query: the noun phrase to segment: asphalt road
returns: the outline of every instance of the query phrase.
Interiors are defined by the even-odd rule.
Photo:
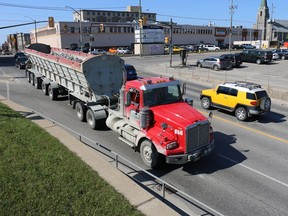
[[[268,115],[253,118],[246,122],[239,122],[232,114],[217,110],[213,110],[214,115],[212,123],[215,132],[216,144],[214,152],[209,156],[194,163],[183,166],[168,165],[159,170],[151,170],[152,173],[168,182],[224,215],[287,215],[288,209],[288,171],[287,162],[288,146],[287,117],[288,113],[287,104],[283,102],[272,100],[272,111]],[[37,90],[32,85],[28,83],[23,70],[15,69],[12,57],[0,57],[0,94],[20,104],[37,111],[86,136],[106,146],[141,167],[145,168],[138,153],[134,152],[129,146],[119,140],[117,134],[111,130],[93,131],[84,123],[78,121],[73,110],[65,97],[57,101],[51,101],[41,90]],[[207,116],[207,112],[200,108],[199,97],[200,90],[206,88],[210,84],[194,83],[187,83],[187,96],[195,98],[193,105]],[[137,59],[137,57],[124,59],[129,63],[137,64],[138,73],[143,76],[150,75],[145,70],[145,65],[149,62],[154,65],[161,63],[160,58]],[[185,203],[185,208],[192,208]]]

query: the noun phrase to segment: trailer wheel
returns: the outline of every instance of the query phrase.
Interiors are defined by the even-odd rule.
[[[50,84],[48,88],[49,95],[52,100],[57,100],[58,96],[58,88],[52,88]]]
[[[27,78],[29,83],[31,83],[31,81],[32,73],[29,71],[27,71]]]
[[[31,73],[30,71],[30,81],[33,86],[35,86],[35,82],[34,77],[35,77],[34,73]]]
[[[41,86],[42,82],[41,84],[42,80],[41,77],[34,77],[34,81],[36,89],[41,89]]]
[[[157,151],[155,147],[152,143],[152,142],[148,140],[144,140],[141,144],[140,148],[140,152],[142,160],[143,160],[144,164],[151,168],[157,168],[160,164],[160,158],[161,156]]]
[[[45,81],[44,83],[42,79],[42,85],[41,83],[42,89],[42,90],[46,96],[47,95],[49,94],[48,88],[48,84],[45,84]]]
[[[87,108],[84,104],[83,102],[79,101],[76,104],[75,108],[76,110],[76,114],[78,119],[83,122],[86,120],[86,114]]]

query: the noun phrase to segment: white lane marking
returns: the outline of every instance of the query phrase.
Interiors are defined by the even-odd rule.
[[[276,179],[267,175],[256,170],[240,163],[221,154],[217,154],[221,157],[227,160],[229,160],[229,161],[241,166],[251,171],[256,173],[269,179],[282,185],[286,187],[288,187],[288,184],[287,184]]]

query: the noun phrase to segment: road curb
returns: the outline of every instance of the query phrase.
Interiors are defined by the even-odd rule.
[[[20,113],[25,116],[40,127],[56,138],[63,144],[71,151],[73,152],[85,162],[89,166],[101,176],[102,178],[119,192],[124,195],[127,200],[141,212],[146,215],[153,216],[166,215],[173,216],[180,215],[176,211],[157,198],[140,186],[125,174],[121,172],[116,168],[111,165],[108,161],[103,158],[102,154],[97,151],[92,151],[91,148],[85,145],[77,139],[63,129],[52,122],[41,117],[25,107],[11,101],[0,95],[0,102],[6,105],[10,108]]]

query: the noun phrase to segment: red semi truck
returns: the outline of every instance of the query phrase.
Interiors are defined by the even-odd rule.
[[[86,121],[92,129],[102,128],[106,125],[119,134],[119,138],[141,154],[144,163],[151,168],[156,168],[164,161],[169,164],[184,164],[210,154],[214,146],[213,130],[208,119],[193,107],[191,99],[183,99],[183,92],[185,92],[185,85],[181,85],[179,81],[171,77],[140,78],[126,82],[126,73],[123,59],[113,55],[92,55],[74,51],[52,48],[42,44],[37,44],[30,47],[25,51],[31,62],[31,67],[26,71],[29,81],[41,90],[53,100],[57,100],[59,94],[68,94],[69,100],[75,109],[77,118],[82,121]]]

